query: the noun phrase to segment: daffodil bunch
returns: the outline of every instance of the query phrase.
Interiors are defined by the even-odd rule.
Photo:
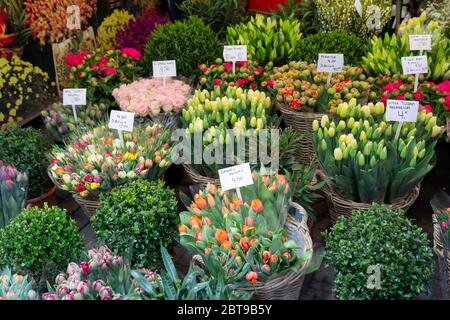
[[[320,122],[316,120],[313,124],[313,139],[319,161],[326,174],[335,184],[338,192],[354,201],[366,203],[376,202],[383,203],[390,203],[397,198],[408,194],[412,189],[435,166],[435,145],[444,129],[436,125],[437,118],[430,112],[420,111],[416,123],[403,123],[399,138],[395,138],[399,123],[387,122],[385,115],[385,105],[381,102],[358,106],[353,98],[349,103],[343,103],[338,106],[335,117],[330,121],[328,116],[323,116]]]
[[[30,112],[31,108],[46,102],[52,97],[52,89],[55,83],[50,83],[49,76],[38,67],[34,66],[30,63],[22,60],[15,55],[11,60],[0,58],[0,130],[23,120],[25,115]]]
[[[70,142],[66,143],[66,147],[55,147],[51,153],[51,163],[49,167],[49,175],[54,183],[60,188],[74,193],[77,197],[97,199],[100,192],[107,192],[117,186],[139,178],[154,180],[159,178],[171,164],[169,156],[171,147],[170,132],[158,124],[146,127],[142,126],[135,127],[132,133],[123,132],[124,145],[122,146],[116,130],[111,130],[105,125],[94,128],[86,132],[75,132]]]
[[[289,238],[287,231],[284,227],[288,213],[288,204],[292,194],[288,181],[284,175],[277,175],[267,176],[253,172],[253,185],[240,188],[242,197],[240,199],[234,190],[225,192],[210,183],[207,188],[194,196],[194,202],[190,204],[189,210],[180,214],[181,224],[179,228],[181,243],[196,253],[205,256],[214,255],[222,264],[226,282],[239,282],[245,279],[253,284],[293,267],[302,263],[302,256],[304,252],[298,243]]]

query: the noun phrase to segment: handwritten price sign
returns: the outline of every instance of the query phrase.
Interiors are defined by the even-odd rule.
[[[153,77],[176,77],[177,73],[176,68],[176,61],[174,60],[167,60],[163,61],[153,61],[152,65],[153,67]]]
[[[341,72],[343,67],[344,61],[344,55],[342,54],[319,54],[318,64],[317,68],[318,72],[326,72],[330,73]]]
[[[245,45],[238,45],[234,46],[224,46],[223,54],[224,60],[225,62],[247,61],[247,46]]]
[[[410,51],[414,51],[431,50],[432,48],[432,39],[431,34],[420,34],[418,35],[409,35],[409,39]]]
[[[121,131],[133,132],[134,120],[134,113],[130,112],[126,112],[122,111],[112,110],[110,115],[109,126],[110,129],[115,129]]]
[[[85,88],[83,89],[63,89],[63,105],[86,105],[86,90]]]
[[[403,71],[403,74],[407,75],[410,74],[424,74],[428,73],[428,70],[427,57],[423,55],[424,56],[417,56],[403,57],[401,58]]]
[[[387,100],[386,117],[386,121],[410,122],[416,122],[418,114],[419,106],[419,101],[395,100]]]
[[[249,163],[238,165],[231,167],[218,170],[222,190],[226,191],[232,189],[238,189],[238,188],[253,184],[253,180],[251,175],[251,171]]]

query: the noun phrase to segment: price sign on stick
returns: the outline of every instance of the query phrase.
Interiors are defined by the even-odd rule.
[[[227,62],[232,62],[233,66],[233,75],[235,72],[235,65],[236,61],[247,61],[247,46],[245,45],[236,45],[232,46],[224,46],[223,55],[224,61]]]
[[[176,65],[176,61],[174,60],[167,60],[163,61],[154,61],[152,62],[153,70],[153,77],[161,77],[163,80],[163,87],[167,86],[166,85],[166,77],[175,77],[177,76]]]
[[[327,84],[330,84],[332,75],[332,73],[337,72],[341,72],[343,68],[344,60],[344,55],[342,54],[319,54],[317,69],[318,72],[327,72],[328,74]]]
[[[416,35],[409,35],[409,39],[410,51],[415,51],[432,50],[432,39],[431,34],[420,34]]]
[[[109,128],[118,130],[120,141],[123,149],[125,147],[124,142],[123,135],[123,131],[131,132],[133,131],[134,121],[134,113],[130,112],[126,112],[122,111],[112,110],[110,115],[109,124]]]
[[[232,189],[236,189],[239,199],[242,199],[240,192],[240,187],[242,187],[253,184],[253,180],[252,178],[251,171],[249,163],[238,165],[218,170],[222,190],[225,191]]]
[[[423,55],[419,56],[401,57],[403,72],[403,74],[407,75],[410,74],[417,74],[428,73],[427,57]]]
[[[398,139],[400,134],[403,122],[416,122],[418,114],[419,106],[419,101],[395,100],[387,100],[386,113],[386,121],[398,121],[399,125],[396,132],[395,139]]]
[[[77,121],[77,117],[76,106],[85,105],[86,105],[86,89],[84,88],[82,89],[63,89],[63,105],[71,105],[72,107],[73,112],[75,121]]]

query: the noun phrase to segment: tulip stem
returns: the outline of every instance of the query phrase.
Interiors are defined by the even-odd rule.
[[[76,106],[74,105],[72,105],[73,115],[74,113],[74,119],[76,123],[77,121],[77,115]]]

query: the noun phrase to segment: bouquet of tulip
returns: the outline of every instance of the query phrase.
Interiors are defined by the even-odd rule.
[[[104,103],[108,106],[113,104],[114,100],[111,94],[114,88],[118,87],[122,84],[127,84],[134,81],[138,70],[138,63],[142,57],[138,50],[130,48],[124,48],[119,50],[115,49],[104,50],[98,49],[95,52],[74,54],[71,53],[67,56],[66,63],[69,68],[69,80],[73,88],[87,88],[88,100],[92,103]]]
[[[136,126],[132,133],[123,132],[124,146],[123,148],[116,130],[111,130],[105,125],[94,128],[86,132],[75,132],[71,140],[64,148],[56,147],[51,152],[52,159],[49,168],[49,175],[55,184],[60,188],[74,193],[77,197],[97,199],[100,192],[106,192],[118,185],[140,178],[144,178],[152,180],[159,178],[171,164],[169,154],[171,149],[170,130],[165,130],[159,123],[151,126]]]
[[[399,123],[387,123],[385,119],[385,105],[380,102],[361,106],[356,104],[356,100],[352,99],[349,103],[341,103],[336,110],[336,116],[331,122],[325,114],[319,123],[316,119],[313,123],[313,139],[319,161],[328,177],[335,183],[339,193],[357,202],[369,203],[373,202],[386,203],[392,203],[395,199],[407,195],[423,178],[433,168],[436,159],[434,147],[444,129],[436,125],[437,119],[432,113],[424,111],[420,112],[416,123],[403,123],[399,139],[394,139]]]
[[[236,87],[228,87],[224,93],[219,87],[216,87],[213,91],[201,90],[196,90],[193,97],[188,102],[188,107],[182,110],[182,119],[183,128],[186,128],[186,137],[193,137],[196,133],[200,133],[203,138],[203,149],[219,145],[232,145],[233,151],[236,150],[236,144],[240,138],[245,138],[249,130],[253,129],[255,134],[258,135],[261,129],[268,128],[274,122],[270,115],[272,103],[270,98],[263,92],[248,90]],[[200,165],[196,164],[193,165],[197,172],[201,173],[209,177],[215,177],[219,168],[227,167],[225,160],[227,156],[224,151],[221,161],[216,161],[210,166],[204,163]],[[191,153],[191,160],[195,160],[195,153]],[[228,130],[233,130],[233,135],[231,135]],[[191,145],[195,148],[193,140]],[[270,136],[268,141],[270,146]]]
[[[181,224],[179,228],[181,243],[193,251],[201,255],[214,255],[222,263],[225,274],[226,283],[237,282],[245,279],[252,284],[296,267],[302,264],[306,255],[305,248],[301,248],[297,242],[290,240],[284,227],[287,218],[289,201],[292,195],[289,184],[284,175],[278,175],[266,176],[252,172],[254,184],[240,189],[242,198],[238,197],[234,191],[225,192],[210,184],[207,188],[194,196],[194,202],[190,205],[189,210],[180,214]]]
[[[68,7],[74,5],[79,8],[81,27],[82,29],[88,25],[88,21],[93,15],[96,9],[96,0],[25,0],[25,14],[31,29],[33,39],[38,39],[41,46],[43,46],[47,43],[57,43],[74,36],[79,32],[79,29],[73,29],[69,28],[68,19]]]
[[[14,165],[10,165],[4,166],[2,161],[0,159],[0,227],[5,227],[12,218],[22,211],[25,206],[27,198],[28,182],[28,177],[25,173],[21,173],[17,171]]]
[[[345,66],[342,73],[333,73],[329,87],[327,84],[328,75],[325,73],[318,73],[316,64],[309,64],[305,62],[290,62],[289,64],[274,68],[272,78],[274,83],[273,88],[276,101],[288,105],[291,109],[305,112],[334,113],[338,104],[353,98],[361,100],[366,99],[370,86],[362,72],[362,68],[356,67]]]
[[[58,142],[63,142],[64,138],[68,136],[80,127],[92,127],[97,125],[106,119],[108,109],[106,105],[102,103],[98,104],[90,104],[77,109],[77,122],[75,119],[73,113],[72,108],[68,106],[63,106],[62,103],[55,103],[50,106],[50,108],[41,112],[46,128],[53,138]]]
[[[446,237],[447,244],[450,243],[450,198],[449,194],[442,191],[436,195],[431,201],[431,205],[435,213],[438,222],[440,226],[443,233]]]
[[[141,117],[163,115],[179,113],[187,101],[192,88],[183,81],[172,79],[167,79],[165,88],[161,79],[154,78],[152,79],[144,79],[136,81],[130,84],[124,84],[113,90],[112,94],[121,110],[125,111],[132,112]]]
[[[0,300],[38,300],[38,295],[34,289],[33,291],[33,284],[30,280],[27,275],[24,276],[20,274],[16,273],[12,274],[11,268],[7,267],[1,271],[0,276]]]
[[[99,249],[90,249],[87,254],[86,260],[78,264],[74,262],[69,263],[66,273],[60,273],[56,277],[54,286],[48,285],[48,292],[42,294],[42,300],[131,300],[140,299],[139,291],[132,280],[130,269],[128,264],[124,263],[123,258],[119,256],[115,256],[108,247],[102,245]]]
[[[202,89],[212,90],[219,85],[223,91],[228,86],[237,86],[244,89],[263,90],[267,87],[273,87],[273,80],[269,80],[270,73],[273,67],[273,63],[271,62],[261,67],[257,61],[250,60],[247,62],[242,61],[235,64],[235,73],[233,73],[231,61],[224,63],[222,59],[218,58],[212,66],[206,66],[205,64],[201,64],[199,68],[202,74],[199,80],[201,90]]]
[[[48,74],[42,71],[39,67],[35,67],[30,63],[22,60],[15,55],[11,60],[0,58],[0,130],[10,126],[17,122],[22,121],[25,115],[36,105],[46,103],[53,95],[52,89],[55,84],[50,82]]]

